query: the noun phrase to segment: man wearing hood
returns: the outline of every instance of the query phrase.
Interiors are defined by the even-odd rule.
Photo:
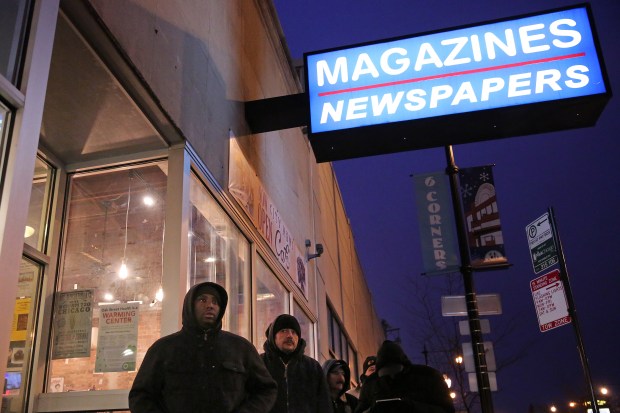
[[[440,372],[428,366],[412,364],[398,344],[392,341],[386,340],[378,350],[376,368],[376,372],[367,378],[361,390],[359,403],[355,413],[361,413],[365,412],[378,413],[388,412],[393,413],[454,413],[454,409],[448,388]]]
[[[132,413],[267,413],[273,405],[277,392],[276,384],[270,376],[253,345],[242,337],[222,330],[222,319],[228,303],[228,295],[224,288],[215,283],[207,282],[192,286],[184,298],[182,317],[183,327],[179,332],[160,338],[148,350],[134,381],[129,397],[129,406]]]
[[[343,360],[338,360],[332,359],[326,361],[323,365],[323,369],[331,396],[332,407],[334,413],[353,413],[357,405],[357,398],[350,394],[346,393],[350,388],[350,370],[348,364]]]
[[[301,328],[295,317],[287,314],[281,314],[269,326],[266,332],[267,339],[264,345],[264,352],[261,356],[271,375],[276,381],[278,385],[278,391],[276,403],[270,413],[327,413],[331,412],[328,389],[321,366],[316,360],[304,355],[306,343],[301,336]]]
[[[361,389],[367,378],[375,372],[376,368],[376,360],[377,360],[376,356],[368,356],[365,360],[363,364],[363,371],[360,377],[360,385],[353,389],[347,392],[358,399],[359,399],[360,395]]]

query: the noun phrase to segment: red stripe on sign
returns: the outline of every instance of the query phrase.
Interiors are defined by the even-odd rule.
[[[527,61],[489,67],[456,72],[441,74],[430,76],[376,84],[337,90],[319,93],[318,96],[326,96],[346,93],[358,91],[378,88],[403,84],[413,83],[442,78],[465,75],[484,72],[499,70],[516,67],[525,66],[555,61],[576,58],[585,56],[585,52],[573,54]]]

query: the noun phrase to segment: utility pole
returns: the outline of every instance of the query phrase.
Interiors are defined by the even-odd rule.
[[[455,163],[452,146],[448,144],[445,148],[447,164],[446,172],[449,177],[459,248],[461,263],[461,273],[463,277],[468,319],[469,323],[479,396],[483,413],[494,413],[485,351],[483,342],[477,301],[474,287],[473,270],[469,253],[466,225],[462,215],[462,209],[458,178],[458,168]]]

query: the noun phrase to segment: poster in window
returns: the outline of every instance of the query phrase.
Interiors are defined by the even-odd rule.
[[[95,372],[111,372],[134,371],[136,367],[136,361],[138,330],[139,303],[128,303],[124,304],[116,304],[100,306],[100,314],[97,344],[97,352],[95,364]]]
[[[92,324],[92,315],[93,289],[87,290],[76,290],[65,292],[58,292],[57,294],[53,326],[54,326],[52,359],[57,359],[89,357],[90,353]]]
[[[31,303],[31,298],[18,298],[15,303],[11,333],[10,337],[11,341],[25,341],[27,336],[28,328],[28,320],[30,311]]]
[[[35,271],[24,271],[20,272],[18,280],[18,286],[17,297],[32,297],[35,286]]]
[[[11,341],[9,345],[9,351],[7,363],[7,370],[18,370],[22,368],[27,356],[26,341]]]
[[[63,392],[64,390],[64,378],[62,377],[52,377],[50,380],[48,388],[48,392],[54,393],[55,392]]]

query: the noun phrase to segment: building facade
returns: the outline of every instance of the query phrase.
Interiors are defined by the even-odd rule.
[[[192,284],[210,280],[225,286],[230,298],[223,328],[248,338],[261,351],[268,323],[280,313],[294,314],[301,322],[308,354],[321,362],[332,357],[347,359],[356,378],[364,358],[374,353],[384,337],[355,249],[352,233],[331,164],[317,164],[302,127],[252,135],[245,118],[244,102],[300,93],[302,87],[291,64],[275,10],[270,0],[128,0],[114,3],[106,0],[14,0],[0,3],[0,132],[2,156],[0,160],[0,279],[0,347],[9,349],[6,363],[0,363],[3,386],[2,412],[127,411],[127,394],[144,354],[153,341],[180,328],[182,298]]]

